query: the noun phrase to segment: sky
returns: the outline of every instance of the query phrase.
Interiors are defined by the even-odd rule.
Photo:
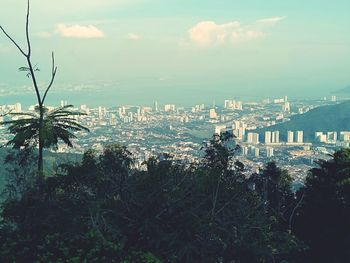
[[[273,97],[285,95],[298,99],[305,97],[322,97],[350,84],[350,15],[350,1],[344,0],[243,0],[95,0],[65,0],[57,1],[31,0],[31,12],[30,27],[33,50],[33,61],[39,68],[38,77],[42,86],[49,80],[50,54],[54,50],[59,69],[55,85],[49,98],[52,102],[61,99],[67,99],[74,103],[114,104],[151,103],[156,99],[164,103],[193,104],[233,98],[249,97],[254,98]],[[23,73],[18,72],[18,68],[25,65],[25,60],[4,36],[0,35],[0,104],[26,97],[30,101],[32,93],[30,82]],[[0,12],[0,24],[23,46],[26,0],[2,0]]]

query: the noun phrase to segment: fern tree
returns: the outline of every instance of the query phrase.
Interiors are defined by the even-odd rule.
[[[56,148],[60,139],[69,147],[73,147],[71,139],[76,138],[73,132],[82,130],[89,131],[88,129],[77,122],[75,117],[78,116],[84,115],[83,113],[76,111],[71,111],[72,105],[68,105],[51,111],[44,107],[44,116],[42,121],[40,124],[40,112],[38,107],[36,107],[36,111],[32,113],[9,113],[9,115],[16,116],[21,116],[22,118],[15,120],[2,122],[2,124],[10,126],[7,129],[15,136],[6,144],[14,147],[12,148],[19,148],[23,147],[28,148],[38,144],[40,135],[41,136],[42,142],[44,148]]]
[[[53,51],[51,56],[52,62],[51,77],[48,85],[43,88],[39,87],[36,75],[39,70],[32,62],[32,49],[29,32],[30,0],[27,2],[26,25],[26,50],[19,45],[0,24],[0,31],[6,36],[25,58],[27,65],[19,68],[19,71],[25,72],[28,78],[30,78],[34,89],[38,105],[35,112],[23,114],[26,118],[14,121],[4,122],[4,124],[10,125],[9,130],[16,136],[8,143],[17,148],[22,146],[27,147],[30,145],[34,144],[38,146],[38,170],[39,174],[43,174],[43,149],[48,147],[57,146],[58,139],[61,139],[70,146],[72,145],[70,139],[74,137],[72,131],[80,130],[85,128],[77,123],[72,117],[81,114],[79,113],[70,111],[69,107],[60,108],[50,113],[44,105],[47,95],[53,84],[56,76],[57,70],[55,63],[55,59]]]

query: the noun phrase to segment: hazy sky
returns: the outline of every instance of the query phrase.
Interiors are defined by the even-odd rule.
[[[87,84],[96,84],[96,92],[108,91],[109,96],[115,96],[128,102],[135,98],[135,102],[148,99],[177,100],[204,100],[247,95],[266,96],[287,94],[297,97],[313,94],[323,95],[350,84],[350,1],[344,0],[214,0],[66,0],[58,1],[32,0],[31,31],[34,49],[35,62],[42,70],[39,76],[43,82],[49,77],[45,68],[49,67],[51,49],[55,51],[59,68],[56,91],[61,94],[81,89],[91,92],[95,90],[95,85],[83,86]],[[24,64],[24,60],[4,37],[0,35],[0,96],[22,89],[28,89],[29,80],[16,69]],[[26,0],[1,0],[0,23],[19,41],[23,42]]]

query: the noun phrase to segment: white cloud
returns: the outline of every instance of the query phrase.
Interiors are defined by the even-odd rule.
[[[227,23],[221,24],[217,24],[212,21],[204,21],[199,23],[194,26],[188,31],[190,39],[193,43],[203,46],[207,46],[215,44],[234,44],[234,43],[247,41],[259,38],[264,36],[264,33],[250,26],[243,26],[239,21],[235,21]]]
[[[104,37],[104,35],[103,31],[92,25],[83,26],[81,25],[70,25],[70,26],[63,24],[59,24],[57,27],[57,32],[62,36],[68,38],[83,38],[87,39],[96,38],[100,38]]]
[[[133,41],[140,40],[142,37],[139,35],[134,33],[130,33],[127,35],[127,39],[130,40],[135,40]]]
[[[257,20],[257,23],[262,24],[275,24],[280,21],[285,19],[287,17],[282,17],[278,16],[276,17],[265,18],[263,19]]]

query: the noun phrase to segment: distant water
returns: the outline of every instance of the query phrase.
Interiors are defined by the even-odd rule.
[[[91,88],[79,90],[57,89],[53,88],[47,99],[47,104],[55,106],[60,104],[60,100],[65,100],[69,103],[77,106],[82,104],[86,104],[91,107],[95,107],[101,105],[111,107],[122,105],[147,105],[152,106],[156,100],[160,105],[173,103],[179,106],[192,106],[196,104],[202,104],[211,105],[214,103],[217,105],[222,105],[225,99],[234,99],[246,101],[260,101],[268,97],[272,98],[281,97],[285,95],[289,95],[291,99],[315,99],[314,93],[300,95],[296,96],[272,91],[268,93],[262,90],[256,89],[248,89],[244,92],[239,92],[232,88],[225,87],[225,88],[209,86],[188,86],[183,85],[176,87],[164,85],[165,86],[151,87],[134,86],[132,87],[112,87],[114,86],[100,88],[97,86],[96,90]],[[18,102],[22,103],[25,108],[36,103],[36,98],[34,93],[29,92],[20,94],[4,96],[0,97],[0,104],[12,104]],[[318,99],[322,96],[319,95]],[[269,97],[267,94],[271,94]]]

